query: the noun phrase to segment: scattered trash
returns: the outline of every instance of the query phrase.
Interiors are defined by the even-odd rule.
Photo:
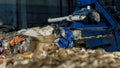
[[[52,26],[48,26],[41,28],[39,28],[35,27],[37,28],[24,29],[18,31],[17,33],[20,34],[27,35],[25,36],[37,37],[41,35],[44,36],[48,36],[52,34],[54,29]]]
[[[32,29],[26,29],[28,30],[24,30],[18,31],[18,35],[19,33],[27,36],[35,37],[39,36],[39,33],[36,33],[38,32]]]
[[[33,54],[33,53],[28,52],[24,52],[23,55],[25,59],[29,59],[32,58]]]
[[[10,41],[9,45],[10,43],[10,46],[14,46],[22,41],[23,41],[24,37],[23,39],[23,36],[19,35],[15,37]]]
[[[6,68],[6,64],[5,60],[0,60],[0,68]]]
[[[9,46],[10,54],[13,54],[22,53],[29,50],[30,49],[28,49],[30,44],[28,43],[30,43],[28,39],[21,35],[19,35],[15,36],[11,41],[10,39]]]
[[[3,64],[3,60],[0,60],[0,65]]]
[[[52,26],[48,26],[41,28],[39,31],[40,35],[44,36],[48,36],[52,34],[54,29]]]
[[[73,43],[74,37],[72,33],[69,28],[65,28],[61,30],[66,33],[62,33],[60,37],[56,40],[55,41],[57,46],[61,48],[71,48],[75,45]]]
[[[99,68],[109,68],[113,67],[114,68],[118,68],[120,65],[120,52],[106,52],[105,50],[101,49],[91,50],[93,49],[87,49],[83,47],[78,46],[71,48],[68,49],[62,48],[57,47],[55,40],[58,38],[53,34],[52,33],[52,27],[48,26],[46,28],[42,27],[44,28],[35,27],[37,28],[30,28],[30,31],[35,31],[37,35],[32,36],[32,32],[31,35],[31,36],[26,34],[25,36],[24,34],[28,29],[24,29],[19,32],[16,33],[16,32],[4,35],[0,35],[1,36],[5,36],[3,40],[3,37],[1,37],[0,44],[0,68],[17,68],[15,67],[22,68],[68,68],[66,67],[73,68],[92,68],[90,67]],[[48,27],[51,28],[49,34],[47,34],[46,30]],[[78,31],[73,31],[73,32],[76,36],[80,35],[79,36],[81,35],[77,33],[77,32],[81,33]],[[45,35],[40,34],[39,32],[40,29],[44,31],[46,31],[42,33]],[[77,37],[76,38],[77,40]]]

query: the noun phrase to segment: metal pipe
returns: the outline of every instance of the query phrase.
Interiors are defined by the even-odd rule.
[[[80,21],[86,18],[86,16],[75,15],[75,16],[70,15],[68,16],[55,18],[49,18],[48,21],[49,23],[54,22],[60,22],[65,20],[68,21]]]

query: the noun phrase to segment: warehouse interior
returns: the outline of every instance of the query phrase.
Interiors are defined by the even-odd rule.
[[[40,25],[47,24],[47,18],[52,17],[56,17],[65,16],[71,14],[75,9],[76,3],[77,5],[76,0],[52,0],[55,2],[53,2],[50,0],[33,0],[35,1],[31,0],[22,0],[24,1],[20,0],[1,0],[0,3],[1,7],[0,5],[0,9],[1,15],[0,14],[1,22],[2,20],[4,24],[8,24],[13,25],[16,27],[18,26],[20,28],[24,28],[28,27],[37,26],[38,23]],[[112,0],[106,1],[108,0],[100,0],[101,4],[102,2],[104,6],[108,6],[112,5]],[[118,10],[120,10],[119,5],[119,0],[114,0],[115,2],[115,4]],[[23,14],[27,17],[22,17],[22,15]],[[26,22],[26,24],[24,23],[23,22]],[[33,23],[34,21],[34,25]],[[21,24],[23,23],[23,25]]]
[[[0,0],[0,68],[119,68],[120,66],[120,1],[118,0]]]
[[[55,17],[67,15],[73,12],[75,5],[75,4],[74,0],[68,1],[70,0],[54,0],[54,2],[53,2],[50,0],[33,0],[35,1],[31,0],[9,0],[11,1],[7,0],[1,0],[0,2],[1,8],[0,6],[1,11],[0,9],[1,14],[0,16],[2,21],[6,24],[8,24],[12,25],[12,24],[16,27],[18,26],[20,28],[24,28],[28,27],[37,26],[38,24],[40,25],[47,24],[47,18],[51,17]],[[22,15],[23,13],[25,17],[22,17]],[[25,23],[26,21],[26,25]],[[34,21],[34,25],[33,23]]]

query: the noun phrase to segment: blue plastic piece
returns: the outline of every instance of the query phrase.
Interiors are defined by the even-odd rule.
[[[74,46],[73,43],[74,36],[73,35],[69,28],[64,28],[66,36],[65,37],[61,36],[58,42],[58,46],[61,48],[72,48]]]
[[[65,38],[61,36],[58,42],[56,43],[58,43],[58,47],[63,48],[67,48],[69,44],[68,40]]]

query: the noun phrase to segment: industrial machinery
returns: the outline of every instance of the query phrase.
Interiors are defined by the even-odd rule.
[[[98,0],[77,0],[77,6],[75,10],[71,15],[63,17],[57,18],[50,18],[49,17],[48,22],[60,22],[56,27],[56,35],[59,35],[59,37],[56,41],[58,46],[62,48],[70,48],[74,46],[75,45],[74,40],[84,41],[87,48],[92,48],[101,47],[105,49],[107,51],[120,51],[120,23],[114,19],[114,17],[102,6]]]

